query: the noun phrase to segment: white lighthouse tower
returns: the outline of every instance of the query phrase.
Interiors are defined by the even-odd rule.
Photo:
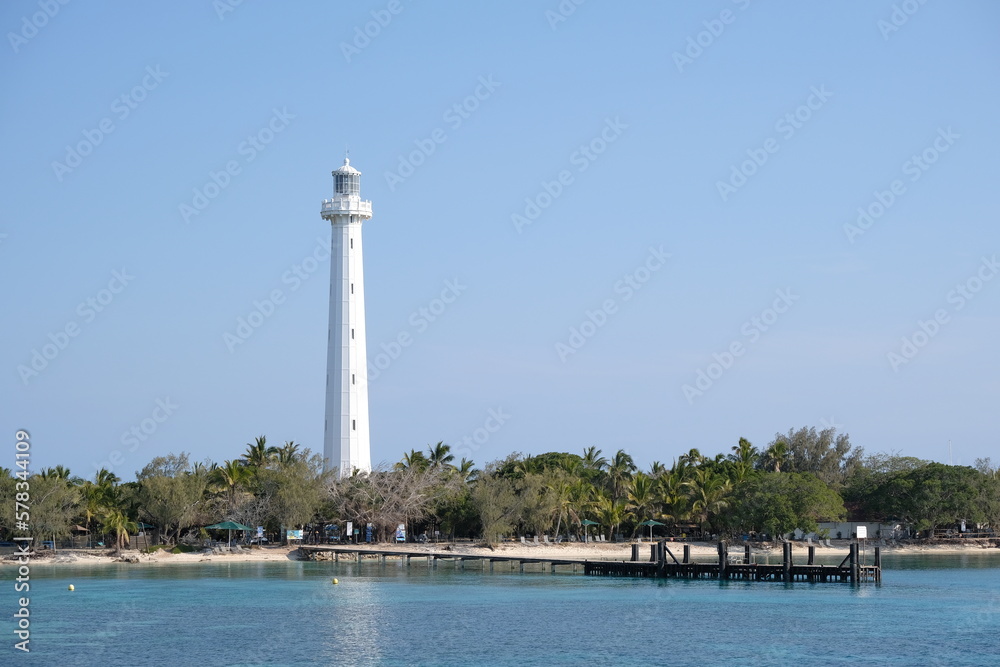
[[[328,343],[324,449],[325,468],[338,467],[340,477],[349,476],[356,470],[367,472],[371,470],[367,376],[366,336],[361,224],[372,217],[371,202],[360,199],[360,172],[351,166],[346,157],[343,166],[332,172],[334,180],[334,197],[322,201],[321,216],[332,224],[330,305]]]

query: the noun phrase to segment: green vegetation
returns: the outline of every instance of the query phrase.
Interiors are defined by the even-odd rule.
[[[37,540],[65,538],[81,525],[120,551],[143,522],[155,526],[167,548],[178,554],[189,548],[181,540],[208,536],[202,527],[228,519],[251,526],[265,526],[268,532],[353,521],[359,527],[371,522],[378,540],[390,540],[397,524],[406,524],[411,539],[423,533],[478,539],[490,545],[515,535],[581,536],[589,524],[591,534],[637,536],[649,519],[662,523],[659,534],[740,536],[754,534],[781,535],[797,530],[816,531],[818,522],[850,519],[903,523],[923,531],[952,527],[963,521],[970,527],[1000,525],[1000,473],[987,458],[973,467],[954,466],[887,454],[866,456],[835,430],[804,428],[780,434],[762,451],[743,438],[727,452],[709,457],[692,448],[668,466],[656,461],[642,471],[624,450],[607,457],[594,446],[578,454],[554,452],[529,457],[514,453],[479,470],[467,459],[456,462],[449,446],[442,442],[406,453],[398,463],[339,479],[331,472],[323,472],[321,458],[291,442],[273,448],[262,435],[247,446],[243,456],[220,463],[192,463],[187,453],[154,458],[127,484],[104,469],[91,481],[81,480],[59,465],[30,476],[32,531]],[[0,476],[0,497],[13,506],[17,477],[5,469]],[[12,535],[14,515],[0,515],[0,534]]]

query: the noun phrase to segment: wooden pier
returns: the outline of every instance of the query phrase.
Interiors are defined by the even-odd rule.
[[[755,562],[749,544],[744,547],[742,556],[731,556],[725,543],[718,543],[718,559],[712,562],[696,562],[691,559],[690,545],[683,545],[682,559],[676,557],[664,541],[650,545],[650,561],[640,562],[640,544],[632,545],[631,561],[614,561],[490,555],[474,555],[449,552],[383,550],[349,546],[302,545],[298,550],[306,559],[361,562],[366,558],[385,564],[390,557],[408,565],[414,559],[423,559],[429,567],[436,568],[439,562],[449,562],[464,570],[467,562],[476,563],[481,569],[493,572],[497,562],[510,570],[525,571],[525,566],[540,566],[541,570],[557,571],[557,567],[569,568],[574,572],[582,571],[585,575],[631,577],[765,581],[790,583],[798,581],[815,583],[840,582],[855,584],[867,582],[881,583],[881,555],[879,546],[874,548],[874,565],[861,564],[858,542],[852,543],[847,557],[838,565],[815,564],[815,546],[808,546],[807,563],[794,563],[792,555],[792,543],[783,543],[782,563],[771,564]]]
[[[573,572],[582,571],[588,561],[580,559],[538,558],[510,556],[474,555],[445,552],[384,550],[354,547],[311,545],[303,545],[298,549],[307,560],[331,560],[338,562],[345,560],[361,563],[364,558],[374,559],[384,564],[391,558],[397,558],[409,566],[412,559],[424,560],[432,568],[436,568],[439,562],[450,562],[463,570],[467,561],[476,563],[483,569],[494,571],[494,563],[506,564],[512,571],[515,567],[523,573],[526,565],[540,565],[542,570],[547,569],[555,573],[557,567],[570,567]]]
[[[731,580],[790,582],[801,581],[817,583],[840,582],[855,584],[867,582],[881,583],[881,553],[879,547],[875,547],[873,566],[860,563],[859,544],[851,543],[847,557],[838,565],[815,564],[815,546],[809,546],[806,564],[793,562],[791,543],[783,543],[782,563],[773,565],[754,562],[750,546],[745,546],[742,558],[730,556],[726,543],[718,543],[718,562],[695,562],[691,560],[689,546],[684,544],[682,560],[678,560],[664,541],[651,546],[650,562],[638,562],[638,545],[633,546],[632,562],[603,562],[587,561],[584,570],[585,575],[697,579],[701,578]]]

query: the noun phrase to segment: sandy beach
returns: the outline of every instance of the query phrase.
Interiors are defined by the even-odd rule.
[[[41,552],[30,559],[30,566],[95,566],[119,563],[137,566],[154,566],[204,563],[283,562],[302,560],[297,546],[271,546],[240,552],[205,553],[199,552],[173,554],[161,549],[151,554],[128,550],[117,556],[106,550],[63,550],[55,552]],[[441,544],[396,544],[358,545],[356,551],[395,551],[415,553],[444,553],[456,555],[483,556],[491,555],[512,558],[542,558],[594,560],[630,560],[632,543],[539,545],[505,544],[492,549],[467,543]],[[885,555],[909,555],[991,553],[1000,556],[1000,550],[986,541],[970,541],[970,544],[947,544],[907,545],[882,547]],[[715,543],[690,542],[692,557],[699,560],[708,560],[716,557]],[[849,541],[835,541],[833,548],[817,546],[817,557],[847,555]],[[775,555],[780,558],[781,549],[779,545],[753,545],[754,553]],[[679,559],[683,551],[683,542],[668,542],[668,547]],[[794,555],[804,557],[807,551],[807,544],[795,542]],[[0,567],[15,567],[19,564],[8,555],[0,563]],[[649,558],[649,541],[640,544],[640,558]],[[742,545],[731,545],[729,551],[742,550]],[[873,549],[875,545],[870,542],[866,548]]]

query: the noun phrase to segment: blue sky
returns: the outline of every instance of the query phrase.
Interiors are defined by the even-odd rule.
[[[946,461],[951,440],[955,463],[996,454],[1000,386],[997,169],[1000,6],[987,2],[582,2],[469,3],[363,2],[228,3],[7,2],[0,9],[4,100],[0,125],[5,203],[0,221],[0,275],[4,288],[0,431],[30,430],[34,468],[62,463],[87,478],[102,464],[128,479],[153,456],[181,450],[217,461],[237,457],[257,434],[322,450],[329,261],[314,258],[330,236],[318,206],[332,191],[331,175],[348,147],[375,215],[364,230],[369,359],[385,352],[370,385],[372,461],[397,461],[405,451],[442,440],[481,464],[510,453],[626,449],[643,465],[688,451],[725,452],[743,435],[761,447],[790,427],[835,425],[860,447]],[[256,326],[238,345],[226,340],[257,309]],[[413,343],[395,350],[400,333]]]

